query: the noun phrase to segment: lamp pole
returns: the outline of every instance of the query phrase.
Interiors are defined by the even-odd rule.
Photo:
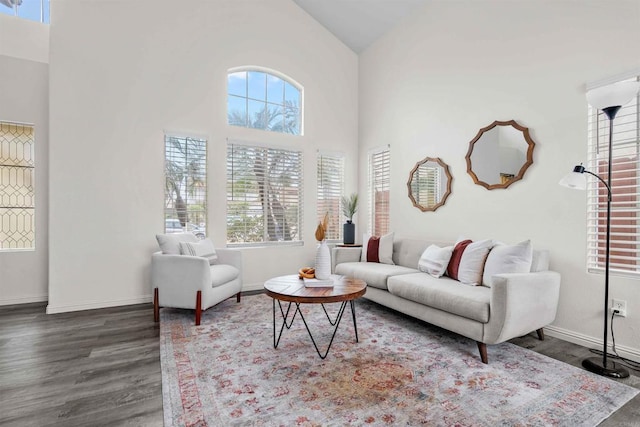
[[[629,376],[629,372],[624,367],[620,366],[614,362],[607,362],[608,346],[608,312],[609,290],[610,262],[611,209],[612,197],[611,187],[613,163],[612,149],[613,129],[613,120],[621,107],[620,105],[603,108],[602,111],[606,114],[609,120],[608,169],[606,182],[600,177],[593,173],[583,169],[583,171],[596,177],[607,187],[607,206],[606,229],[605,266],[605,284],[604,307],[603,355],[601,360],[594,358],[588,358],[583,360],[582,364],[585,369],[600,375],[616,378],[625,378]]]

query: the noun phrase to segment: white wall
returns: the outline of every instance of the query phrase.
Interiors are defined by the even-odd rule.
[[[536,248],[548,248],[551,252],[552,268],[562,274],[560,304],[552,332],[566,339],[589,344],[601,343],[603,327],[603,276],[585,272],[586,214],[586,195],[557,186],[559,179],[586,156],[587,106],[584,95],[585,83],[640,67],[640,4],[637,0],[625,1],[549,2],[532,1],[432,2],[403,25],[377,42],[360,56],[360,162],[366,162],[366,149],[391,142],[391,222],[395,233],[451,241],[461,235],[515,242],[531,238]],[[510,119],[528,127],[535,142],[534,163],[526,172],[524,179],[503,190],[490,191],[473,183],[466,171],[465,156],[469,142],[481,128],[496,120]],[[450,165],[454,177],[452,193],[445,205],[433,213],[422,213],[412,206],[403,189],[407,174],[415,162],[428,155],[441,158]],[[611,282],[611,296],[628,301],[629,317],[615,319],[615,333],[618,347],[640,359],[640,281],[614,277]],[[366,176],[360,168],[360,191],[365,190]]]
[[[52,5],[50,59],[51,137],[51,206],[50,295],[48,313],[150,301],[149,263],[151,253],[156,250],[155,234],[163,232],[164,173],[164,130],[208,135],[209,141],[209,219],[207,228],[217,246],[225,245],[226,181],[225,159],[227,138],[248,141],[264,141],[282,147],[300,148],[304,153],[305,175],[304,246],[244,249],[245,284],[254,286],[275,275],[294,274],[303,265],[311,265],[315,252],[316,150],[320,148],[344,152],[347,160],[347,194],[357,187],[357,57],[290,0],[204,1],[189,2],[188,8],[169,0],[95,1],[69,0]],[[305,86],[304,136],[299,137],[226,126],[226,78],[229,67],[256,65],[278,70]]]
[[[48,26],[5,15],[0,15],[0,121],[4,121],[31,124],[35,126],[35,154],[36,168],[35,172],[36,240],[35,250],[10,251],[6,250],[0,251],[0,305],[45,301],[47,297],[48,253],[48,147],[49,141],[48,104]]]

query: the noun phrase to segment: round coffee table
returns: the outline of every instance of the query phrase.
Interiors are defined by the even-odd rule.
[[[273,312],[274,348],[277,348],[284,329],[290,329],[298,312],[304,324],[317,352],[322,360],[327,357],[347,304],[350,304],[356,340],[358,342],[356,319],[354,300],[365,294],[367,285],[363,280],[335,276],[331,276],[335,279],[333,287],[305,287],[303,280],[296,275],[288,275],[274,278],[266,281],[264,285],[267,295],[273,298]],[[320,304],[331,326],[334,326],[333,335],[323,355],[319,349],[300,308],[300,304]],[[326,303],[338,303],[342,303],[335,319],[331,319],[324,305]],[[278,335],[276,338],[276,300],[282,317],[282,324]],[[295,304],[295,309],[290,319],[289,317],[292,304]],[[285,311],[282,302],[288,303]]]

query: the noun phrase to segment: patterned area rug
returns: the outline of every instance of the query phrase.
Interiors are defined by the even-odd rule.
[[[250,425],[254,426],[379,425],[490,426],[595,426],[637,394],[638,390],[590,373],[509,343],[489,347],[489,365],[481,364],[474,341],[390,311],[364,299],[356,301],[359,343],[355,342],[351,313],[348,307],[326,360],[317,354],[300,318],[296,318],[290,330],[285,330],[277,349],[273,348],[272,299],[265,295],[246,296],[239,305],[232,299],[204,312],[201,326],[195,328],[193,311],[161,309],[161,361],[165,426],[217,426]],[[321,350],[330,342],[331,327],[320,305],[306,305],[303,312]],[[337,312],[339,303],[326,306],[330,316]]]

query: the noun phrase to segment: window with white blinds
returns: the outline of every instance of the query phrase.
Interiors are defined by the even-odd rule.
[[[301,151],[278,149],[235,143],[229,143],[227,147],[227,242],[229,246],[257,246],[269,244],[288,244],[302,241],[303,183],[303,157]]]
[[[612,155],[612,182],[610,268],[612,273],[638,275],[640,271],[640,185],[640,100],[637,95],[631,102],[623,106],[618,112],[613,122]],[[605,270],[607,201],[607,189],[598,179],[588,179],[587,242],[587,266],[590,271]],[[609,120],[602,111],[589,107],[588,134],[588,170],[596,173],[606,181],[609,168],[608,160],[609,140]],[[639,80],[640,76],[630,80]]]
[[[329,224],[326,236],[326,240],[333,240],[337,241],[342,239],[342,211],[341,200],[344,190],[344,157],[340,154],[318,153],[317,164],[317,213],[318,221],[322,221],[326,213],[329,213]]]
[[[369,155],[369,196],[370,220],[370,231],[372,235],[380,236],[388,233],[389,229],[390,162],[390,151],[388,147],[381,150],[372,151]]]
[[[198,237],[202,238],[206,235],[207,206],[207,175],[206,171],[207,155],[207,139],[165,134],[165,233],[192,232]]]

